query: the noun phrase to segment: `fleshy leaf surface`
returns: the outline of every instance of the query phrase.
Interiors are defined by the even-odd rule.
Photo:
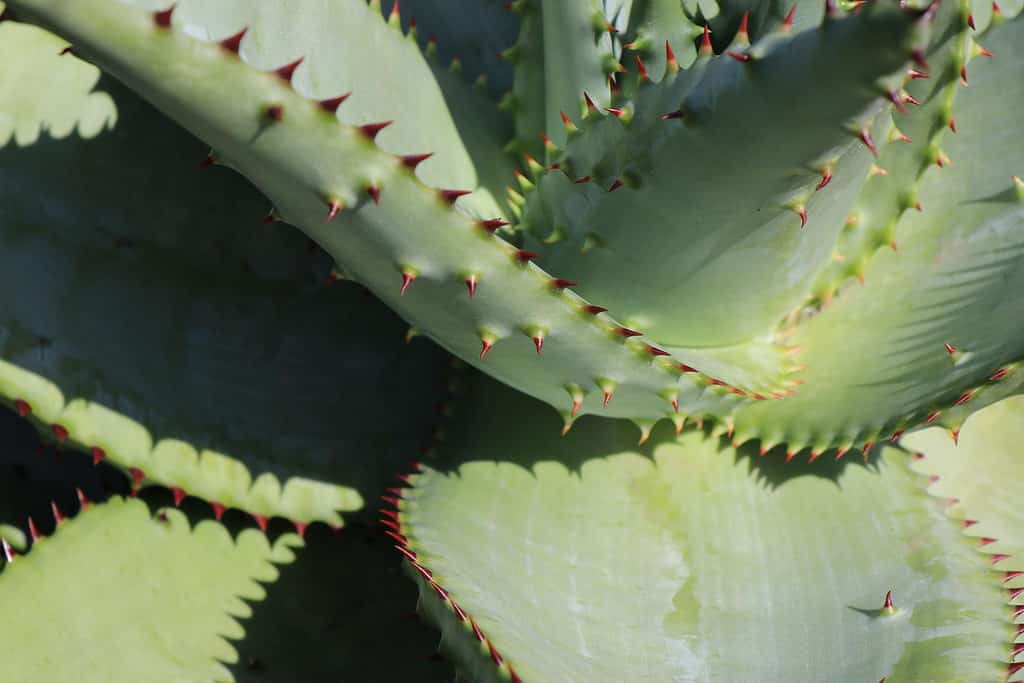
[[[429,577],[415,569],[425,611],[443,630],[442,648],[454,655],[470,681],[507,680],[513,671],[522,681],[593,681],[810,680],[849,681],[996,680],[1005,670],[1005,599],[984,555],[926,490],[926,479],[910,470],[907,456],[890,447],[868,467],[821,461],[812,467],[784,468],[779,460],[762,460],[750,449],[735,451],[700,432],[687,432],[678,443],[657,433],[646,448],[636,449],[622,424],[589,417],[563,440],[552,434],[555,418],[546,407],[489,382],[456,411],[463,428],[445,442],[446,459],[413,474],[397,515],[410,552]],[[882,608],[889,590],[896,607],[892,613]]]

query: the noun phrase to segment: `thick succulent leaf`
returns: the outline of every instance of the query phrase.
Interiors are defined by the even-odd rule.
[[[688,432],[677,444],[657,433],[648,447],[637,451],[621,423],[589,417],[562,441],[552,433],[557,420],[546,407],[489,382],[456,413],[463,429],[448,437],[444,451],[456,458],[414,473],[399,505],[398,521],[416,561],[431,578],[412,568],[421,588],[421,608],[443,628],[443,643],[472,681],[508,680],[510,669],[524,681],[601,681],[806,680],[851,681],[996,680],[1005,671],[1006,601],[987,560],[925,488],[927,479],[909,471],[907,455],[889,448],[869,467],[820,461],[813,467],[785,468],[779,460],[761,460],[750,450],[736,452],[699,432]],[[882,609],[886,592],[892,591],[895,614]],[[488,640],[481,646],[473,627]],[[501,675],[492,660],[503,661]]]
[[[970,4],[967,0],[940,4],[930,45],[926,54],[928,69],[915,64],[911,79],[904,85],[907,112],[900,114],[893,112],[894,124],[885,138],[880,138],[878,159],[846,221],[830,264],[820,275],[812,293],[813,304],[827,304],[841,284],[852,277],[863,278],[867,262],[877,249],[888,247],[897,248],[895,234],[898,221],[903,212],[915,209],[921,178],[932,165],[942,167],[951,162],[941,147],[945,137],[952,134],[954,99],[961,86],[961,68],[976,49],[968,21]]]
[[[587,126],[567,148],[562,169],[572,174],[568,181],[559,172],[545,175],[539,191],[528,195],[527,226],[542,238],[557,230],[566,237],[545,250],[542,265],[578,283],[578,291],[662,344],[679,347],[733,345],[773,331],[780,320],[805,299],[818,272],[828,263],[846,215],[867,175],[872,156],[858,140],[861,130],[871,131],[888,89],[897,89],[913,47],[921,43],[928,20],[884,2],[786,39],[773,35],[747,51],[751,61],[743,63],[724,55],[696,62],[697,76],[685,72],[640,89],[636,103]]]
[[[75,132],[89,138],[113,124],[118,117],[112,98],[106,92],[93,90],[101,74],[97,68],[61,53],[67,43],[38,28],[3,20],[0,24],[0,60],[5,65],[3,77],[0,81],[0,148],[10,144],[22,146],[34,143],[42,133],[57,138],[64,138]]]
[[[18,619],[6,619],[0,627],[0,639],[4,644],[4,675],[15,681],[231,680],[223,663],[233,662],[236,655],[228,640],[243,636],[239,621],[252,613],[245,601],[264,598],[262,583],[273,581],[277,573],[271,563],[291,560],[288,544],[297,540],[293,534],[282,537],[272,547],[264,535],[250,528],[234,538],[223,526],[209,520],[192,527],[182,511],[163,510],[154,515],[142,500],[113,498],[62,522],[53,536],[37,541],[28,555],[16,558],[0,573],[0,602]]]
[[[1006,646],[1009,680],[1024,680],[1024,543],[1024,507],[1020,503],[1020,488],[1024,481],[1024,458],[1020,447],[1024,436],[1024,397],[1012,397],[977,412],[968,419],[957,444],[939,429],[928,429],[905,437],[901,443],[916,452],[913,469],[929,477],[931,494],[946,500],[948,513],[962,524],[966,532],[989,557],[993,569],[1007,593],[1007,615],[1013,626]]]
[[[277,538],[283,525],[271,525],[272,546],[293,551],[270,554],[278,573],[261,601],[250,603],[251,615],[239,620],[245,638],[235,641],[237,628],[232,625],[232,656],[224,663],[237,681],[268,683],[275,681],[363,680],[378,675],[451,683],[451,667],[424,659],[436,644],[435,631],[415,618],[407,618],[416,590],[403,576],[387,538],[356,520],[341,533],[314,526],[301,541],[294,536]],[[66,514],[79,509],[76,488],[93,501],[108,499],[111,491],[127,492],[128,484],[112,467],[94,467],[68,453],[42,448],[32,429],[14,414],[0,410],[0,534],[20,556],[29,550],[30,529],[49,536],[54,530],[51,500]],[[163,610],[133,612],[121,608],[121,602],[101,606],[76,597],[70,609],[87,609],[102,628],[94,628],[87,618],[74,623],[87,628],[70,633],[75,648],[103,651],[116,646],[105,629],[116,623],[118,629],[162,629]],[[106,544],[102,567],[78,567],[79,572],[100,572],[111,563],[123,562],[142,578],[152,573],[146,559],[131,553],[119,557],[121,545]],[[78,575],[66,591],[45,590],[20,602],[37,601],[52,611],[80,584]],[[204,668],[211,663],[206,648],[183,648],[176,651],[175,658]],[[183,507],[193,527],[211,525],[209,508],[189,501]],[[153,511],[173,498],[168,490],[148,489],[140,494]],[[43,646],[53,653],[54,641],[45,639],[24,652],[5,651],[5,659],[25,658],[38,654]],[[188,577],[161,585],[161,591],[187,590]],[[213,552],[208,561],[225,562],[231,560],[205,544],[195,552]],[[232,535],[237,534],[240,518],[229,513],[224,519]],[[41,561],[74,562],[73,558],[55,552]],[[83,680],[105,680],[101,670]],[[247,566],[236,564],[229,571],[244,571]],[[43,538],[40,548],[57,539]],[[190,675],[188,681],[212,680]],[[180,553],[182,544],[176,542],[173,548]],[[247,540],[246,549],[259,545]],[[62,522],[58,536],[68,527]],[[78,655],[61,651],[66,658]],[[388,674],[381,673],[385,661]]]
[[[597,0],[566,0],[562,2],[542,2],[538,0],[521,0],[515,4],[515,9],[522,17],[520,33],[515,44],[503,54],[515,67],[515,77],[510,104],[515,114],[516,124],[516,149],[543,159],[544,148],[540,134],[545,132],[556,144],[563,144],[566,134],[561,122],[561,112],[574,116],[584,109],[584,92],[606,107],[610,102],[610,92],[606,78],[617,69],[607,20]]]
[[[670,47],[679,64],[688,68],[696,58],[697,54],[694,38],[701,34],[701,29],[693,23],[678,0],[639,0],[632,4],[628,17],[628,27],[622,40],[627,47],[622,51],[622,61],[627,70],[634,66],[637,58],[641,60],[650,74],[659,79],[666,69],[667,59],[666,42]],[[636,71],[628,71],[625,78],[626,82],[635,82],[635,78],[630,78]]]
[[[943,147],[953,164],[926,171],[919,196],[923,211],[905,213],[896,230],[899,252],[882,251],[869,263],[865,286],[850,285],[830,307],[797,328],[791,342],[806,349],[799,359],[808,366],[796,397],[775,405],[755,405],[737,411],[734,436],[739,442],[760,435],[763,447],[785,442],[792,453],[808,445],[815,454],[831,446],[846,447],[872,442],[928,420],[956,430],[968,413],[1020,389],[1021,378],[1015,364],[1024,354],[1024,300],[1019,296],[1024,280],[1024,189],[1011,176],[1024,174],[1024,139],[1019,133],[1019,113],[1024,105],[1024,80],[1017,77],[1024,62],[1024,20],[1017,18],[997,27],[981,40],[997,58],[973,60],[968,67],[970,86],[956,98],[957,135],[944,135]]]
[[[595,315],[584,302],[531,263],[514,246],[487,232],[488,224],[451,205],[456,197],[423,184],[402,161],[369,141],[378,130],[349,126],[303,97],[274,74],[258,71],[221,46],[194,41],[174,27],[161,26],[150,13],[130,11],[116,1],[92,0],[72,5],[41,0],[18,0],[21,13],[64,33],[95,59],[215,147],[225,162],[242,169],[271,199],[284,219],[299,225],[336,257],[346,272],[369,287],[417,328],[457,354],[555,405],[570,407],[577,396],[585,401],[584,412],[600,407],[605,393],[617,397],[607,412],[629,416],[662,416],[677,391],[679,404],[692,411],[725,410],[739,399],[727,389],[704,391],[711,383],[707,377],[684,375],[673,361],[661,357],[613,320]],[[545,340],[543,362],[533,352],[538,339]],[[513,337],[488,354],[482,353],[505,337]],[[325,222],[345,205],[353,208]],[[248,58],[245,38],[241,44],[242,56]],[[294,76],[302,77],[301,63]],[[393,40],[405,40],[392,31]]]
[[[974,520],[966,532],[973,537],[995,540],[985,544],[985,551],[995,556],[1004,555],[1009,556],[994,565],[999,570],[1024,571],[1024,508],[1020,503],[1020,488],[1024,481],[1024,453],[1021,446],[1024,441],[1024,397],[1011,397],[978,411],[968,419],[955,442],[942,429],[929,429],[907,435],[900,444],[924,457],[915,460],[915,469],[934,479],[930,489],[933,495],[951,500],[950,514],[961,520]],[[1012,580],[1007,582],[1008,587],[1024,586],[1024,581]]]

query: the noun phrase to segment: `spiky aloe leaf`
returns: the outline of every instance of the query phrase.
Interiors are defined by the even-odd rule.
[[[116,122],[116,110],[109,94],[93,89],[101,74],[95,67],[61,54],[66,45],[62,40],[37,28],[4,20],[0,25],[0,58],[7,66],[0,82],[0,101],[5,102],[0,117],[0,147],[10,143],[25,145],[35,142],[42,132],[56,138],[62,138],[76,132],[88,138]],[[40,73],[46,73],[47,83],[40,84]]]
[[[1024,141],[1015,132],[1024,98],[1024,81],[1016,77],[1024,60],[1024,21],[1020,17],[1007,21],[980,40],[997,58],[974,60],[970,65],[970,86],[956,99],[957,134],[944,136],[943,148],[954,164],[926,172],[918,195],[924,211],[906,213],[896,229],[899,252],[883,251],[870,261],[865,286],[850,285],[828,309],[799,325],[790,341],[806,350],[801,359],[807,366],[798,395],[776,406],[753,405],[737,412],[734,436],[739,443],[759,435],[764,447],[787,442],[790,454],[809,446],[813,458],[829,447],[846,448],[876,442],[925,421],[957,429],[969,412],[1012,393],[1019,393],[1022,378],[1015,368],[1024,353],[1024,301],[1018,296],[1024,277],[1024,189],[1014,177],[1023,173]]]
[[[243,636],[239,620],[252,614],[245,600],[260,600],[266,595],[260,583],[272,582],[277,574],[271,563],[291,560],[288,545],[298,539],[292,534],[281,538],[272,546],[263,534],[249,528],[234,538],[224,527],[209,520],[192,527],[182,512],[171,509],[152,514],[143,501],[114,498],[65,519],[51,537],[39,539],[28,555],[14,558],[0,575],[0,602],[19,617],[0,624],[6,676],[13,680],[231,680],[223,663],[234,662],[235,654],[228,640]]]
[[[914,463],[915,470],[930,477],[932,494],[949,502],[951,516],[965,522],[966,533],[982,541],[986,552],[991,554],[994,568],[1001,571],[1024,572],[1024,509],[1020,504],[1018,486],[1024,479],[1024,460],[1021,456],[1021,440],[1024,435],[1024,398],[1018,396],[1006,399],[979,411],[969,418],[955,441],[942,429],[924,430],[904,437],[900,444],[919,454]],[[1024,584],[1017,576],[1007,577],[1006,583],[1011,592]],[[1014,593],[1011,603],[1024,604],[1020,593]]]
[[[988,559],[945,513],[945,504],[926,493],[927,479],[910,471],[907,456],[890,447],[868,466],[819,461],[814,467],[785,468],[779,460],[761,460],[752,449],[736,451],[700,432],[688,432],[678,444],[656,432],[649,447],[637,450],[622,423],[589,417],[562,441],[551,434],[554,418],[544,406],[487,381],[455,411],[462,429],[449,433],[442,454],[453,457],[414,473],[397,509],[411,572],[421,587],[421,609],[443,629],[442,649],[454,655],[470,681],[645,680],[871,681],[996,680],[1005,673],[1006,599]],[[883,607],[890,590],[895,609]]]
[[[203,178],[194,165],[207,151],[115,83],[109,85],[120,112],[116,130],[89,139],[41,140],[27,148],[0,149],[2,281],[11,298],[0,314],[1,383],[4,402],[33,421],[51,442],[84,449],[88,457],[116,463],[140,485],[158,484],[263,518],[282,515],[302,525],[315,521],[341,524],[337,511],[359,505],[359,494],[376,496],[392,471],[422,444],[434,421],[433,403],[443,390],[446,371],[436,350],[402,344],[404,325],[352,284],[310,280],[315,269],[304,238],[284,226],[260,224],[266,201],[232,174]],[[367,467],[360,454],[372,451],[379,465]],[[389,396],[385,402],[365,401],[369,394]],[[60,194],[47,189],[54,181],[63,184]],[[389,416],[401,416],[402,429],[396,429]],[[303,273],[307,282],[291,283]]]
[[[541,264],[579,283],[577,290],[666,346],[730,346],[773,331],[779,321],[805,298],[815,276],[827,264],[849,207],[867,175],[871,155],[858,138],[873,133],[875,119],[889,90],[897,90],[913,50],[920,47],[929,20],[882,2],[848,18],[829,17],[821,27],[784,39],[772,35],[752,48],[698,61],[690,70],[641,87],[635,101],[602,118],[595,111],[559,161],[570,175],[548,174],[537,192],[529,194],[525,222],[541,238],[559,230],[565,237],[546,249]],[[716,292],[712,303],[704,304],[708,292]]]
[[[77,45],[211,143],[224,162],[244,169],[254,183],[266,191],[284,219],[302,226],[338,260],[348,273],[370,287],[424,333],[435,338],[462,357],[487,366],[499,376],[568,409],[577,399],[588,402],[587,411],[617,395],[612,411],[627,415],[663,415],[677,395],[679,404],[693,410],[708,410],[737,401],[728,389],[704,392],[711,383],[707,377],[681,379],[682,369],[613,320],[596,317],[598,310],[563,289],[569,285],[528,263],[530,255],[489,233],[501,222],[493,217],[472,218],[452,206],[463,192],[433,189],[419,180],[410,169],[422,158],[388,154],[371,141],[385,129],[375,124],[348,125],[299,94],[280,75],[301,77],[303,65],[292,62],[278,74],[261,72],[237,59],[234,41],[225,46],[193,41],[173,26],[173,15],[136,12],[110,1],[89,0],[90,4],[58,5],[42,0],[22,0],[18,5],[25,17],[38,19],[70,37]],[[544,347],[548,362],[538,362],[533,351],[548,339],[555,342]],[[404,44],[405,38],[390,28],[380,38]],[[410,78],[409,72],[391,64],[394,79]],[[361,4],[346,19],[363,21]],[[523,346],[497,343],[506,337],[519,338]],[[441,164],[443,173],[467,170]],[[249,58],[245,41],[240,41],[241,57]],[[370,28],[381,19],[365,15]],[[413,66],[420,57],[405,55]],[[109,42],[111,32],[124,38]]]

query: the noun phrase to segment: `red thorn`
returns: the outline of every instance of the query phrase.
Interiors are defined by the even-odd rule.
[[[839,449],[838,449],[836,453],[835,460],[837,461],[841,459],[846,453],[849,450],[848,447],[843,447]]]
[[[584,311],[591,315],[597,315],[601,313],[605,312],[609,309],[599,306],[595,305],[587,305],[583,307]]]
[[[952,356],[953,355],[957,353],[957,351],[956,347],[955,347],[949,343],[944,343],[944,347],[948,354]]]
[[[891,91],[888,93],[888,97],[893,104],[899,111],[900,113],[905,114],[907,113],[907,109],[903,100],[897,91]]]
[[[960,396],[955,405],[959,406],[968,401],[974,396],[974,390],[965,392]]]
[[[272,207],[266,216],[262,219],[262,224],[269,224],[275,222],[277,219],[275,211]]]
[[[17,399],[14,403],[17,412],[20,417],[24,417],[31,413],[32,409],[29,403],[21,399]]]
[[[183,489],[179,487],[172,487],[172,493],[175,507],[178,508],[187,495]]]
[[[533,337],[532,337],[536,350],[538,356],[542,355],[542,349],[544,341],[544,337],[539,334]]]
[[[589,112],[593,112],[597,111],[596,105],[592,99],[587,92],[584,92],[584,97],[586,106]]]
[[[509,225],[509,222],[501,219],[488,219],[479,221],[478,225],[483,229],[491,233],[502,227]]]
[[[0,549],[5,560],[8,564],[12,563],[17,556],[17,554],[10,545],[6,538],[0,538]]]
[[[438,190],[438,193],[444,201],[445,201],[449,204],[454,204],[456,200],[460,197],[470,194],[472,191],[460,190]]]
[[[726,51],[726,55],[740,63],[746,63],[750,62],[751,58],[750,54],[744,53],[740,53],[732,51]]]
[[[592,178],[592,177],[588,175],[577,179],[574,181],[576,184],[580,184],[588,182],[590,182]]]
[[[938,418],[942,411],[935,411],[929,414],[924,423],[925,424],[930,424]]]
[[[862,449],[862,453],[866,459],[868,453],[874,445],[874,441],[868,441],[863,445]]]
[[[626,338],[641,336],[643,335],[643,333],[627,328],[621,326],[617,326],[614,331],[617,334]]]
[[[395,546],[406,558],[415,563],[417,555],[413,551],[409,550],[403,546]]]
[[[277,76],[286,81],[290,82],[295,71],[299,65],[304,61],[304,57],[300,57],[294,61],[279,68],[274,71]]]
[[[665,40],[665,46],[666,60],[668,68],[673,69],[678,69],[679,67],[678,62],[676,58],[668,40]]]
[[[96,447],[91,448],[92,461],[94,466],[99,464],[103,460],[107,457],[105,452],[102,448]]]
[[[976,30],[975,22],[972,14],[969,13],[967,19],[967,23],[968,25],[972,30]]]
[[[967,76],[966,67],[964,64],[960,69],[960,77],[963,85],[966,86],[968,81],[967,80]]]
[[[994,54],[987,49],[979,46],[980,51],[979,53],[980,55],[988,58],[992,58]]]
[[[690,366],[680,363],[677,368],[683,373],[693,373],[698,372],[696,369]]]
[[[400,159],[403,165],[411,169],[415,169],[418,165],[433,155],[433,153],[426,153],[422,154],[400,156]]]
[[[391,519],[382,518],[378,521],[383,525],[391,529],[396,531],[400,531],[400,527],[397,522]]]
[[[807,222],[807,215],[805,207],[801,206],[797,212],[801,220],[801,228],[805,227]]]
[[[1024,662],[1020,662],[1016,663],[1012,663],[1008,664],[1007,677],[1008,678],[1012,676],[1024,668]]]
[[[623,111],[621,108],[613,107],[604,108],[608,113],[612,114],[617,117],[621,117]]]
[[[367,192],[375,204],[379,204],[381,194],[381,190],[379,186],[375,185],[371,185],[367,188]]]
[[[383,532],[386,534],[397,542],[404,547],[407,546],[407,538],[397,532],[387,529]]]
[[[582,403],[582,399],[573,399],[572,407],[570,413],[571,417],[575,417]]]
[[[476,275],[471,275],[466,278],[465,282],[471,299],[474,298],[478,282]]]
[[[608,192],[612,192],[619,188],[623,186],[623,182],[621,179],[617,179],[608,187]]]
[[[990,376],[989,379],[991,381],[997,381],[1003,378],[1009,374],[1009,368],[1001,368]]]
[[[538,254],[531,252],[523,250],[519,250],[515,252],[514,256],[520,263],[524,264],[539,255]]]
[[[560,111],[560,115],[564,125],[568,127],[569,126],[576,126],[571,120],[565,113]]]
[[[380,122],[365,124],[358,127],[363,134],[371,140],[374,140],[381,130],[391,125],[394,121],[389,120]]]
[[[298,521],[294,521],[293,524],[296,531],[300,538],[304,538],[308,525],[307,523]]]
[[[263,533],[267,532],[268,521],[267,517],[259,514],[253,513],[252,517],[257,524],[259,528]]]
[[[653,356],[669,356],[670,353],[661,349],[652,346],[648,346],[648,352]]]
[[[138,468],[133,467],[128,469],[132,477],[133,482],[132,483],[133,489],[138,489],[141,483],[145,476],[144,472]]]
[[[951,117],[948,125],[950,129],[954,134],[957,133],[956,122],[955,124],[955,119]]]
[[[415,280],[416,276],[409,272],[402,272],[402,283],[400,289],[400,296],[404,296],[405,293],[411,283]]]
[[[612,391],[604,391],[603,396],[603,407],[607,408],[609,403],[612,398]]]
[[[562,289],[575,286],[579,283],[570,280],[559,278],[554,278],[551,282],[553,287],[558,289]]]
[[[787,32],[791,30],[793,25],[795,14],[796,8],[797,6],[795,2],[786,17],[780,29],[783,32]]]
[[[977,520],[969,519],[965,519],[962,524],[965,529],[973,526],[977,524],[978,522]]]
[[[219,521],[222,519],[226,509],[224,505],[218,502],[211,502],[210,504],[215,516],[216,520]]]
[[[898,430],[894,432],[890,438],[891,441],[894,442],[898,441],[900,437],[904,434],[905,430]]]
[[[51,510],[56,524],[58,525],[62,523],[65,519],[56,502],[51,500]]]
[[[272,105],[266,108],[266,115],[274,121],[279,122],[283,121],[283,106],[279,105]]]
[[[650,80],[649,76],[640,56],[637,54],[636,59],[639,79],[642,81]]]
[[[916,69],[908,69],[908,75],[911,80],[916,79],[925,79],[929,78],[929,74],[920,71]]]
[[[742,16],[737,35],[748,34],[749,10],[745,10]]]
[[[1010,556],[1006,554],[994,554],[990,556],[991,560],[991,564],[997,564],[1010,558]]]
[[[51,429],[59,444],[63,444],[68,437],[68,432],[66,428],[62,425],[56,423],[52,425]]]
[[[223,48],[233,53],[237,54],[240,49],[240,45],[243,38],[247,32],[248,26],[237,33],[221,41],[220,44]]]
[[[80,511],[88,509],[91,503],[80,487],[76,487],[76,496],[79,502],[80,506]]]
[[[384,502],[391,505],[396,508],[400,507],[401,500],[397,497],[393,496],[383,495],[379,498]]]
[[[1019,577],[1024,576],[1024,571],[1007,571],[1004,574],[1003,584],[1008,583],[1013,580]]]
[[[983,547],[991,544],[997,542],[998,539],[987,537],[982,537],[978,539],[978,546]]]
[[[860,133],[860,139],[871,152],[876,159],[878,155],[877,148],[867,128],[865,126]]]
[[[324,110],[331,113],[336,112],[340,105],[350,97],[351,93],[346,93],[339,96],[332,98],[319,101],[319,106]]]
[[[493,346],[493,342],[487,339],[481,339],[481,351],[479,356],[480,360],[484,360],[486,356]]]
[[[210,154],[198,164],[198,169],[203,169],[207,168],[211,166],[215,163],[214,155]]]
[[[32,517],[30,515],[28,518],[28,525],[30,537],[33,543],[33,544],[40,540],[41,536],[35,523]]]
[[[172,20],[172,15],[177,5],[173,4],[165,10],[155,12],[153,16],[155,25],[161,28],[167,28],[171,26]]]
[[[916,106],[921,106],[921,102],[911,95],[910,94],[906,94],[902,96],[902,101],[908,103],[912,104]],[[906,111],[905,109],[901,110],[905,113]]]
[[[887,592],[884,602],[883,610],[895,610],[894,604],[892,598],[892,592],[891,590]]]
[[[328,202],[328,206],[329,210],[326,218],[326,222],[330,222],[334,220],[342,208],[342,203],[337,200],[332,200]]]
[[[679,411],[679,403],[677,398],[673,397],[671,400],[671,404],[673,408],[673,412],[678,413]]]
[[[713,50],[710,39],[710,29],[709,25],[705,24],[702,37],[700,50],[704,52],[709,53],[713,52]]]

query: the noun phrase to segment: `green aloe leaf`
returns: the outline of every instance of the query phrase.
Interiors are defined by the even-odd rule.
[[[807,446],[814,455],[830,447],[845,448],[875,442],[924,422],[932,422],[957,430],[968,413],[1021,389],[1017,363],[1024,353],[1024,301],[1018,295],[1024,281],[1024,188],[1014,177],[1024,173],[1024,139],[1013,133],[1024,98],[1024,81],[1016,77],[1024,60],[1024,21],[1019,17],[1006,21],[978,40],[996,57],[972,59],[966,67],[970,86],[957,96],[954,111],[957,133],[944,133],[942,145],[952,164],[926,171],[918,197],[923,210],[904,213],[895,232],[899,251],[883,250],[868,263],[865,285],[849,284],[831,306],[797,326],[789,342],[805,348],[799,360],[808,367],[801,377],[805,382],[789,401],[749,406],[737,412],[734,436],[739,443],[758,436],[766,448],[785,441],[791,454]]]
[[[231,680],[224,664],[234,661],[235,653],[229,641],[243,635],[239,621],[252,613],[245,601],[260,600],[266,594],[261,584],[273,581],[277,573],[271,563],[291,560],[290,539],[297,540],[294,535],[284,536],[273,545],[259,532],[249,528],[235,538],[222,526],[210,520],[192,527],[181,511],[164,509],[154,515],[141,500],[113,498],[61,522],[53,536],[37,541],[28,555],[16,558],[0,573],[0,601],[20,617],[0,625],[0,639],[4,644],[4,672],[11,680],[86,681],[137,680]]]
[[[448,435],[442,459],[413,473],[396,515],[412,556],[431,578],[414,568],[426,614],[443,628],[442,648],[455,656],[469,680],[508,680],[513,672],[524,681],[809,680],[850,681],[995,680],[1005,673],[1006,599],[988,559],[944,512],[944,503],[926,493],[927,479],[910,471],[908,456],[890,447],[865,466],[820,461],[812,467],[786,467],[749,449],[736,451],[700,432],[688,432],[677,444],[658,432],[644,449],[636,449],[622,424],[589,417],[563,440],[552,434],[557,418],[543,405],[486,381],[455,410],[462,428]],[[884,598],[890,590],[896,609],[884,610]]]

